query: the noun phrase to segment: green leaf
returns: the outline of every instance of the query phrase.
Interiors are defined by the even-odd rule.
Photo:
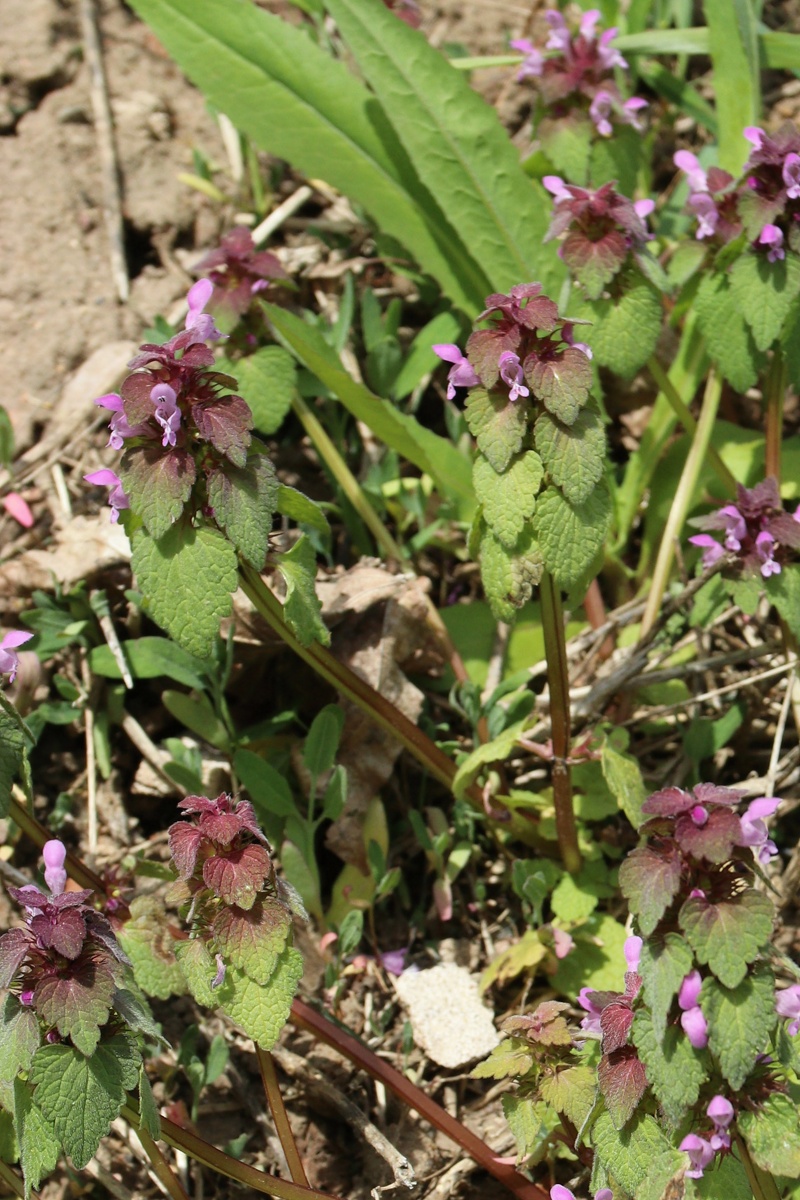
[[[540,1096],[558,1112],[564,1114],[575,1127],[580,1130],[594,1103],[597,1092],[596,1072],[588,1066],[578,1065],[561,1070],[552,1075],[544,1075],[539,1086]]]
[[[324,339],[319,331],[306,324],[298,317],[274,305],[265,304],[264,308],[270,321],[281,337],[287,341],[299,359],[341,402],[354,418],[364,422],[380,440],[433,479],[439,492],[444,496],[453,496],[463,501],[474,502],[469,461],[450,441],[425,428],[414,417],[400,411],[388,401],[380,399],[348,374],[336,352]]]
[[[582,987],[588,987],[598,990],[617,990],[624,974],[624,956],[623,949],[626,938],[625,928],[610,916],[594,912],[583,925],[572,931],[577,950],[560,960],[552,980],[554,987],[563,995],[572,999],[578,995]]]
[[[737,1123],[755,1161],[762,1170],[794,1180],[800,1176],[800,1143],[797,1136],[797,1107],[790,1097],[779,1093],[772,1093],[756,1111],[742,1111],[737,1118]]]
[[[568,590],[583,580],[605,543],[611,520],[611,502],[605,482],[601,483],[582,504],[571,504],[557,488],[549,487],[539,498],[534,519],[534,529],[540,546],[544,564],[561,587]]]
[[[694,302],[694,310],[710,356],[728,381],[736,390],[743,393],[756,382],[761,362],[761,357],[734,297],[729,279],[725,274],[709,274],[703,274]]]
[[[154,1141],[161,1137],[161,1130],[160,1115],[148,1077],[147,1077],[143,1063],[140,1069],[138,1093],[139,1091],[139,1113],[142,1126]]]
[[[296,388],[296,365],[292,356],[284,348],[272,345],[259,348],[256,353],[232,363],[229,372],[237,377],[239,383],[238,392],[247,403],[253,415],[255,428],[266,436],[276,433],[290,409]],[[216,370],[227,371],[226,366],[216,363]]]
[[[779,575],[770,578],[767,588],[769,597],[795,637],[800,637],[800,564],[790,563],[784,565]]]
[[[195,463],[188,451],[180,448],[165,450],[157,444],[125,450],[119,468],[119,475],[134,512],[141,517],[147,530],[153,538],[159,539],[170,530],[181,515],[191,493],[196,477]]]
[[[678,1125],[686,1111],[696,1104],[701,1087],[707,1076],[702,1056],[694,1049],[680,1026],[672,1025],[661,1034],[657,1033],[652,1017],[646,1008],[641,1008],[635,1015],[631,1032],[631,1038],[645,1067],[647,1080],[672,1125]]]
[[[793,254],[778,262],[770,263],[765,255],[750,251],[738,259],[730,272],[731,292],[738,309],[749,326],[756,345],[761,352],[767,350],[779,336],[793,301],[800,291],[800,260]]]
[[[278,963],[265,988],[234,967],[228,968],[233,989],[232,997],[226,1000],[224,1006],[227,1015],[235,1022],[264,1050],[270,1051],[275,1044],[288,1018],[295,992],[303,971],[303,957],[294,947],[286,947],[278,959]]]
[[[510,756],[525,728],[530,723],[527,717],[510,725],[496,738],[490,742],[479,745],[460,765],[453,780],[452,788],[454,797],[463,802],[467,790],[478,778],[485,766],[504,761]]]
[[[559,280],[556,257],[541,250],[549,219],[549,210],[520,166],[517,154],[494,110],[470,86],[468,80],[448,64],[423,35],[371,0],[329,0],[327,7],[366,78],[387,113],[420,178],[478,262],[484,264],[494,291],[506,292],[514,284],[534,277],[543,281],[546,290]]]
[[[758,22],[750,0],[704,0],[703,9],[706,21],[714,75],[716,108],[719,125],[719,166],[737,177],[740,173],[749,153],[741,133],[744,128],[757,124],[761,116],[760,71],[758,40]]]
[[[592,144],[595,131],[592,120],[573,114],[568,117],[563,117],[552,119],[545,115],[539,123],[536,131],[543,150],[558,173],[569,181],[580,186],[587,186]]]
[[[679,922],[691,945],[700,964],[707,964],[725,988],[735,988],[746,976],[748,964],[755,959],[760,949],[770,939],[774,918],[774,906],[767,896],[750,888],[734,899],[714,904],[704,897],[689,898],[679,912]]]
[[[303,761],[313,778],[317,778],[333,767],[344,725],[344,712],[340,705],[330,704],[319,710],[313,721],[304,742],[302,755]]]
[[[641,808],[647,796],[647,792],[638,761],[631,754],[624,753],[627,742],[620,744],[619,731],[613,731],[604,741],[601,752],[601,765],[603,774],[609,788],[616,798],[623,811],[635,829],[641,825],[643,819]]]
[[[588,499],[604,473],[606,449],[605,431],[599,413],[592,408],[584,408],[572,425],[565,425],[548,413],[543,413],[537,420],[534,427],[535,446],[553,483],[560,488],[570,503],[580,505]]]
[[[534,1058],[531,1052],[531,1045],[526,1039],[516,1038],[506,1038],[493,1048],[488,1057],[476,1066],[470,1073],[471,1078],[490,1078],[500,1080],[507,1078],[524,1076],[534,1064]]]
[[[796,390],[800,390],[800,303],[795,302],[791,307],[785,323],[781,332],[780,339],[789,384]]]
[[[662,327],[663,314],[661,297],[657,289],[637,271],[629,270],[617,276],[612,297],[586,303],[586,314],[595,324],[581,333],[581,337],[591,346],[596,362],[624,378],[629,378],[646,363],[654,350]]]
[[[640,959],[639,972],[643,980],[645,1002],[651,1014],[655,1036],[659,1039],[663,1038],[667,1028],[667,1020],[673,999],[677,994],[685,976],[691,972],[694,962],[691,950],[685,940],[677,933],[667,933],[663,940],[650,938],[643,943]]]
[[[549,1131],[543,1129],[542,1106],[531,1097],[506,1094],[501,1097],[503,1113],[516,1142],[518,1159],[526,1159],[532,1154]]]
[[[25,727],[15,709],[0,692],[0,819],[8,813],[13,783],[22,770],[26,757],[26,747],[28,740],[25,736]]]
[[[100,1038],[101,1029],[108,1017],[115,986],[112,973],[104,963],[79,963],[71,965],[69,974],[47,975],[37,983],[34,998],[36,1012],[45,1024],[57,1028],[62,1037],[69,1037],[77,1048],[87,1057],[93,1054]]]
[[[216,964],[209,951],[205,942],[198,938],[176,943],[175,953],[182,972],[191,994],[199,1005],[212,1009],[223,1005],[225,999],[230,992],[231,987],[227,972],[225,980],[217,990],[212,989],[211,984],[216,977],[217,969]]]
[[[633,196],[636,190],[638,173],[642,166],[646,153],[641,134],[632,128],[617,125],[611,138],[598,137],[594,139],[591,157],[590,185],[598,189],[610,180],[615,180],[617,191],[626,196]]]
[[[173,995],[183,995],[188,988],[174,951],[174,941],[170,930],[168,917],[162,903],[154,897],[138,896],[133,899],[130,908],[131,918],[117,935],[120,944],[132,963],[135,980],[145,993],[153,997],[164,1000]]]
[[[110,1043],[101,1045],[89,1059],[72,1047],[61,1044],[44,1046],[35,1054],[30,1078],[35,1087],[35,1101],[44,1116],[50,1123],[76,1168],[83,1168],[93,1156],[112,1122],[118,1114],[125,1098],[125,1062],[116,1056],[123,1039],[115,1038]]]
[[[128,979],[129,987],[119,989],[114,992],[113,1007],[116,1013],[123,1018],[132,1031],[167,1047],[169,1043],[164,1038],[159,1027],[155,1021],[143,994],[133,980]]]
[[[707,1168],[702,1179],[694,1181],[694,1193],[698,1200],[718,1200],[723,1197],[727,1200],[752,1200],[753,1192],[742,1163],[732,1155],[717,1156],[712,1167]]]
[[[511,462],[505,471],[498,473],[487,459],[479,452],[473,467],[473,479],[477,500],[483,507],[484,518],[496,536],[505,547],[512,549],[516,544],[528,518],[532,516],[535,508],[536,498],[543,476],[542,461],[534,451],[527,451]]]
[[[588,357],[583,351],[574,347],[569,347],[556,357],[539,360],[528,372],[527,376],[534,394],[551,414],[567,425],[573,425],[587,400],[593,380],[592,368]]]
[[[740,1089],[753,1069],[756,1056],[764,1050],[775,1023],[774,992],[774,978],[769,968],[761,967],[749,972],[736,987],[729,988],[708,977],[704,980],[700,998],[700,1005],[708,1025],[710,1051],[718,1061],[721,1071],[734,1090]]]
[[[520,450],[527,431],[527,406],[523,400],[511,402],[506,395],[476,387],[470,390],[465,409],[465,415],[470,431],[476,439],[478,448],[498,474],[506,471],[512,459]]]
[[[551,904],[554,915],[563,921],[578,922],[586,920],[596,908],[600,897],[609,895],[609,889],[606,881],[597,878],[596,863],[586,863],[577,875],[564,874],[551,894]]]
[[[441,312],[432,318],[417,334],[409,349],[408,354],[395,379],[392,388],[392,396],[396,399],[400,400],[411,394],[427,375],[441,365],[441,361],[431,348],[435,344],[453,344],[458,338],[461,331],[460,325],[453,312]]]
[[[258,984],[266,985],[272,977],[291,934],[292,923],[291,914],[276,900],[257,900],[251,909],[246,911],[231,907],[222,907],[214,920],[212,926],[213,951],[221,953],[226,962],[230,962]]]
[[[20,1162],[24,1177],[26,1198],[30,1196],[31,1189],[38,1189],[41,1180],[55,1169],[61,1148],[52,1126],[33,1099],[30,1085],[17,1078],[14,1082],[14,1119],[20,1154]]]
[[[276,503],[277,511],[301,525],[308,525],[327,537],[330,535],[330,526],[324,513],[317,503],[296,489],[284,484],[279,484]]]
[[[640,1112],[635,1115],[629,1125],[622,1131],[616,1130],[608,1112],[600,1112],[592,1126],[591,1139],[597,1155],[604,1167],[626,1192],[633,1195],[652,1169],[653,1163],[671,1153],[674,1157],[674,1170],[677,1171],[687,1163],[684,1155],[673,1149],[653,1117]]]
[[[485,531],[481,539],[479,552],[482,583],[495,617],[512,624],[519,611],[530,598],[534,587],[539,583],[542,573],[542,558],[538,547],[528,528],[521,536],[513,552],[506,549],[490,530]]]
[[[196,528],[183,524],[173,527],[158,542],[139,529],[132,536],[132,567],[150,615],[180,646],[200,658],[211,658],[221,622],[232,610],[232,594],[237,588],[236,554],[232,545],[218,531],[205,527]]]
[[[191,655],[167,638],[146,636],[129,640],[124,643],[123,654],[134,679],[145,679],[165,677],[192,688],[203,689],[207,684],[204,663]],[[118,680],[122,678],[119,666],[109,646],[103,644],[92,648],[89,652],[89,665],[92,672],[103,677]]]
[[[619,883],[623,894],[629,902],[631,910],[637,918],[640,931],[646,939],[652,933],[678,893],[681,881],[683,862],[677,850],[659,850],[644,845],[630,852],[621,865],[619,875]]]
[[[309,646],[316,640],[323,645],[329,645],[330,635],[321,618],[321,606],[315,590],[316,568],[316,556],[309,539],[303,534],[289,552],[276,556],[275,565],[286,583],[286,597],[284,603],[284,615],[287,622],[303,646]]]
[[[0,1104],[10,1110],[13,1106],[13,1083],[18,1074],[29,1070],[33,1057],[41,1042],[41,1037],[38,1020],[32,1008],[21,1005],[15,996],[7,993],[0,1018]]]
[[[289,162],[308,178],[321,178],[363,206],[380,227],[404,244],[423,268],[438,280],[446,293],[467,312],[479,309],[488,286],[485,275],[442,211],[432,205],[376,98],[346,68],[316,43],[308,33],[244,0],[165,0],[136,0],[136,11],[153,29],[172,57],[218,110],[223,112],[262,149]]]
[[[259,571],[263,567],[274,514],[276,509],[279,484],[273,465],[264,454],[251,455],[244,468],[227,465],[211,472],[208,478],[208,501],[214,512],[214,519],[246,560]]]
[[[258,811],[266,811],[270,816],[287,817],[297,812],[297,806],[286,778],[267,761],[252,751],[245,749],[241,749],[236,752],[233,762],[235,772]]]
[[[230,745],[230,737],[224,723],[215,712],[211,702],[205,694],[193,696],[171,690],[165,690],[162,694],[162,702],[169,713],[188,729],[216,748],[227,751]]]

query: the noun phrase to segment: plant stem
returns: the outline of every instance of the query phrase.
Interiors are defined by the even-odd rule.
[[[21,1200],[25,1197],[25,1193],[23,1182],[12,1168],[0,1159],[0,1177]],[[31,1200],[39,1200],[39,1196],[36,1192],[31,1190],[30,1193]]]
[[[427,771],[450,790],[456,773],[455,765],[442,750],[392,704],[318,643],[303,647],[285,621],[282,606],[258,573],[246,563],[240,563],[240,585],[258,611],[282,640],[323,678],[366,713],[375,723],[398,739]],[[482,798],[478,789],[473,786],[468,793],[473,803],[482,808]]]
[[[767,477],[774,476],[780,487],[781,473],[781,450],[783,431],[783,415],[786,386],[786,373],[784,356],[780,347],[776,345],[765,376],[763,395],[765,407],[765,473]]]
[[[657,359],[653,355],[647,365],[649,370],[661,392],[665,396],[685,431],[692,437],[696,435],[697,423],[669,377]],[[736,479],[724,462],[714,446],[708,445],[708,459],[726,489],[733,495],[736,491]]]
[[[572,798],[571,775],[568,759],[571,728],[569,686],[563,611],[559,589],[550,573],[545,570],[540,585],[541,614],[550,697],[550,710],[553,752],[552,778],[556,818],[557,839],[566,871],[575,874],[582,868]]]
[[[526,1179],[509,1164],[498,1162],[497,1157],[484,1142],[442,1108],[421,1089],[415,1086],[398,1071],[376,1055],[354,1036],[300,1000],[296,999],[292,1004],[291,1019],[294,1024],[335,1048],[348,1059],[392,1090],[401,1100],[456,1143],[485,1170],[502,1183],[520,1200],[547,1200],[548,1194],[542,1187]]]
[[[408,557],[391,536],[341,455],[314,412],[299,395],[295,394],[292,407],[317,450],[347,498],[374,536],[378,545],[386,556],[401,562]]]
[[[281,1200],[339,1200],[339,1198],[313,1188],[307,1187],[272,1176],[236,1159],[166,1118],[161,1117],[161,1137],[167,1144],[184,1151],[187,1155],[203,1165],[258,1192],[277,1197]],[[131,1104],[125,1103],[121,1110],[123,1117],[141,1134],[139,1115]]]
[[[746,1143],[739,1132],[734,1130],[732,1135],[736,1145],[755,1200],[780,1200],[780,1192],[772,1175],[762,1170],[752,1159]]]
[[[188,1195],[160,1148],[143,1126],[139,1123],[136,1127],[136,1131],[143,1148],[149,1159],[154,1173],[165,1189],[172,1200],[189,1200]]]
[[[641,625],[640,638],[645,637],[656,621],[670,575],[674,556],[674,542],[683,527],[707,450],[716,417],[722,390],[720,377],[712,367],[708,375],[700,417],[667,520],[658,553],[649,594]]]
[[[287,1161],[292,1179],[296,1183],[308,1188],[308,1181],[289,1122],[279,1085],[273,1057],[269,1052],[264,1050],[256,1043],[256,1053],[265,1091],[277,1133]]]

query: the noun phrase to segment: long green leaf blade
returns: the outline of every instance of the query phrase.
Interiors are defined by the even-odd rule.
[[[496,114],[424,38],[373,0],[327,0],[327,5],[360,68],[392,122],[420,178],[489,275],[494,290],[505,292],[516,283],[540,278],[546,289],[557,294],[563,271],[554,252],[541,246],[549,224],[550,204],[523,171],[517,155]]]
[[[719,133],[719,166],[736,176],[740,173],[750,148],[742,135],[743,128],[759,124],[761,110],[759,54],[756,22],[751,0],[704,0],[704,9],[709,31],[709,47],[712,60]]]
[[[183,71],[231,121],[265,150],[286,159],[311,178],[322,178],[360,204],[383,230],[399,240],[459,307],[470,313],[480,306],[487,289],[486,276],[440,210],[430,202],[376,100],[360,82],[301,31],[246,0],[133,0],[133,8],[148,22]]]
[[[317,331],[298,317],[275,305],[265,303],[263,307],[272,325],[306,367],[329,388],[356,419],[365,422],[375,435],[404,458],[432,477],[442,495],[454,496],[464,506],[474,506],[471,463],[447,440],[420,425],[415,418],[399,411],[390,403],[374,395],[368,388],[352,379],[343,366],[337,354]]]

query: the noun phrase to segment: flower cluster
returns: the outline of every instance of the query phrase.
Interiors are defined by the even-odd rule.
[[[613,45],[617,32],[615,27],[598,33],[599,9],[584,12],[577,32],[572,32],[561,13],[549,9],[544,15],[551,31],[543,47],[537,47],[528,39],[511,40],[510,46],[525,56],[518,72],[518,80],[534,79],[543,102],[551,111],[587,110],[598,134],[610,138],[613,128],[612,122],[629,125],[638,130],[642,130],[642,110],[647,107],[647,102],[637,97],[623,101],[613,77],[615,68],[627,69],[627,62]]]
[[[448,399],[454,399],[458,387],[483,387],[498,394],[505,394],[510,402],[546,394],[554,371],[558,373],[561,387],[575,392],[585,399],[591,382],[591,372],[588,363],[591,353],[588,347],[573,340],[575,321],[560,319],[555,303],[542,294],[541,284],[535,282],[513,286],[508,294],[493,294],[486,298],[486,307],[475,322],[491,321],[490,327],[474,331],[467,340],[466,355],[454,344],[438,344],[433,346],[434,353],[452,365],[448,374]]]
[[[0,674],[8,674],[10,683],[14,683],[19,666],[19,656],[17,652],[18,648],[34,637],[34,633],[13,630],[6,633],[0,642]]]
[[[719,245],[726,245],[743,231],[758,251],[765,254],[769,262],[783,260],[787,246],[796,253],[800,250],[800,133],[794,123],[787,123],[772,137],[756,126],[745,128],[744,134],[753,147],[740,181],[716,167],[705,170],[695,155],[683,149],[674,155],[675,165],[686,173],[690,192],[688,204],[698,223],[696,239],[712,239]]]
[[[703,550],[702,564],[705,569],[712,566],[728,552],[737,556],[739,568],[745,573],[766,578],[779,573],[790,552],[800,548],[800,506],[793,515],[783,509],[776,479],[769,477],[751,490],[737,484],[737,503],[724,506],[708,516],[691,521],[697,528],[722,534],[722,542],[707,532],[692,536],[689,541]]]
[[[800,985],[794,984],[777,993],[775,1005],[778,1015],[790,1021],[787,1030],[789,1036],[794,1037],[800,1030]]]
[[[179,875],[188,885],[192,895],[208,887],[222,902],[246,910],[252,909],[258,893],[274,880],[274,870],[267,840],[261,831],[251,804],[246,801],[235,802],[228,794],[222,794],[215,800],[194,796],[187,797],[178,806],[184,813],[196,815],[195,821],[179,821],[170,826],[168,833],[170,850]]]
[[[277,258],[272,252],[256,250],[250,230],[243,226],[237,226],[222,237],[220,246],[206,254],[193,270],[208,277],[213,287],[209,302],[213,310],[227,310],[237,317],[242,316],[249,308],[254,295],[267,289],[274,280],[285,280],[289,277]]]
[[[91,1055],[100,1039],[101,1029],[110,1018],[116,990],[125,983],[125,969],[129,965],[106,918],[91,905],[92,890],[66,890],[65,847],[59,840],[50,840],[43,848],[47,893],[32,885],[19,888],[10,886],[7,891],[26,913],[25,928],[14,928],[0,937],[0,988],[8,988],[21,1004],[35,1012],[48,1043],[70,1040],[82,1054]]]
[[[706,1115],[712,1124],[712,1129],[707,1137],[692,1133],[683,1138],[678,1148],[688,1153],[692,1167],[685,1172],[688,1178],[701,1178],[705,1170],[720,1152],[730,1151],[731,1138],[727,1130],[734,1118],[734,1108],[730,1101],[722,1095],[715,1095],[706,1108]]]
[[[554,215],[545,240],[550,240],[563,234],[567,235],[559,248],[559,253],[572,274],[584,287],[590,299],[597,299],[624,265],[630,253],[636,257],[651,237],[645,222],[655,205],[649,198],[633,202],[615,191],[613,182],[606,184],[595,191],[567,184],[559,176],[545,176],[542,183],[555,198]]]

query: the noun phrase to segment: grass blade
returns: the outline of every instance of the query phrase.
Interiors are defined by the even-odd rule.
[[[709,31],[709,47],[712,59],[719,133],[719,166],[737,177],[751,149],[742,135],[743,128],[759,124],[761,112],[758,32],[751,0],[704,0],[704,9]]]

